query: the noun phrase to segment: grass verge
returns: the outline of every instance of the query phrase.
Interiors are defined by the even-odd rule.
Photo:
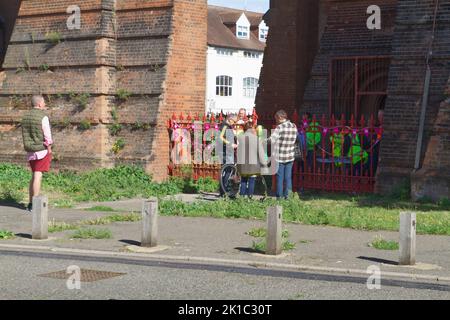
[[[379,250],[398,250],[399,248],[399,243],[395,241],[389,241],[384,239],[380,236],[377,236],[373,241],[368,244],[369,247],[372,247]]]
[[[89,208],[83,210],[88,211],[105,212],[112,212],[117,211],[113,209],[113,208],[105,206],[96,206]]]
[[[135,222],[141,220],[141,216],[137,214],[116,214],[105,217],[97,218],[98,219],[84,220],[78,222],[70,224],[62,222],[57,222],[53,220],[49,222],[49,230],[48,228],[49,233],[53,233],[79,229],[80,227],[85,226],[105,225],[110,224],[116,222]]]
[[[396,202],[374,202],[379,201],[370,197],[319,196],[315,197],[305,197],[301,199],[295,195],[287,200],[278,201],[274,199],[268,199],[263,202],[244,199],[230,200],[221,200],[213,202],[195,202],[190,204],[174,200],[160,200],[160,214],[168,216],[232,218],[254,219],[265,220],[267,207],[278,205],[283,206],[283,221],[290,223],[300,223],[308,225],[326,225],[359,230],[380,231],[380,230],[393,231],[399,231],[399,212],[410,210],[407,205],[394,205]],[[417,234],[450,235],[450,211],[434,207],[429,207],[416,210],[417,216]]]
[[[218,182],[208,178],[203,178],[198,180],[173,178],[161,183],[154,182],[151,175],[147,174],[142,167],[134,166],[118,166],[111,169],[97,169],[89,172],[77,173],[70,171],[62,171],[58,173],[44,173],[42,192],[49,196],[51,206],[69,208],[78,202],[99,201],[111,201],[141,197],[147,198],[186,193],[197,193],[201,191],[213,192],[218,190]],[[6,163],[0,163],[0,202],[20,203],[26,199],[31,174],[28,168]]]
[[[106,229],[83,228],[82,228],[76,231],[71,237],[71,238],[76,239],[110,239],[112,238],[112,234],[110,230]]]
[[[76,224],[70,224],[63,222],[58,222],[54,220],[53,220],[49,222],[48,228],[48,232],[50,233],[54,233],[61,232],[69,230],[74,230],[78,228],[79,226]]]

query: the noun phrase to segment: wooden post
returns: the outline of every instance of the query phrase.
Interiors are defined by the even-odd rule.
[[[269,207],[267,210],[267,246],[266,255],[278,255],[282,253],[282,206],[276,206],[274,207]]]
[[[402,212],[400,215],[400,239],[399,250],[400,256],[399,261],[399,265],[415,265],[416,261],[415,257],[416,245],[416,213],[406,212]]]
[[[141,247],[157,247],[158,225],[158,200],[155,198],[150,200],[143,202],[142,215],[143,228],[142,232]]]
[[[33,197],[32,209],[32,239],[37,240],[44,240],[48,239],[48,198],[44,196],[39,196],[37,197]]]

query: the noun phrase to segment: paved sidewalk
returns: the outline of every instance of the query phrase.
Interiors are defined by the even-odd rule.
[[[156,256],[177,256],[216,259],[239,260],[333,268],[341,268],[366,270],[369,265],[379,265],[383,271],[446,277],[450,277],[450,236],[417,236],[417,267],[397,267],[398,251],[385,251],[372,248],[367,245],[377,235],[381,235],[388,240],[398,240],[399,235],[395,232],[371,232],[321,226],[310,226],[295,224],[285,224],[284,228],[290,231],[289,241],[296,243],[295,249],[280,257],[270,257],[255,253],[251,248],[255,238],[245,234],[253,228],[265,227],[265,221],[255,220],[174,217],[159,217],[159,245],[168,246],[167,250],[156,252]],[[14,240],[0,240],[0,250],[2,245],[45,246],[49,247],[107,251],[114,252],[126,252],[129,245],[140,245],[141,222],[115,223],[93,227],[110,229],[114,239],[102,240],[75,240],[70,238],[73,231],[68,231],[50,234],[51,239],[46,241],[34,241],[30,239],[32,216],[19,209],[12,207],[0,206],[0,229],[11,231],[18,235]],[[72,222],[108,216],[111,212],[94,212],[77,209],[50,209],[49,217],[59,222]],[[140,211],[140,199],[103,205],[135,211]]]
[[[133,199],[117,201],[103,202],[89,202],[78,204],[73,208],[78,209],[87,209],[99,206],[109,207],[115,210],[121,211],[136,212],[140,212],[142,209],[142,204],[143,198],[139,198],[137,199]],[[166,199],[174,199],[188,203],[194,202],[198,200],[212,201],[218,198],[213,194],[207,194],[203,195],[195,194],[180,194],[173,196],[167,196]]]

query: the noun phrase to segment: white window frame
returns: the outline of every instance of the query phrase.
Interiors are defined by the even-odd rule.
[[[242,13],[242,14],[236,23],[236,37],[239,39],[250,39],[250,29],[251,25],[248,19],[244,13]]]
[[[257,90],[259,86],[259,79],[254,77],[245,77],[243,80],[243,96],[247,98],[255,98],[256,96]]]
[[[233,94],[233,79],[231,76],[225,75],[220,75],[216,77],[216,96],[225,97],[231,97]]]
[[[258,37],[260,42],[266,42],[269,30],[268,26],[266,24],[263,19],[260,24],[259,27],[259,33]]]
[[[243,55],[244,55],[245,59],[246,58],[258,59],[260,57],[260,53],[259,52],[251,51],[244,51]]]
[[[268,28],[261,28],[259,31],[259,39],[261,42],[265,42],[267,41],[268,31],[269,31]]]
[[[250,28],[248,26],[238,25],[237,28],[237,37],[240,39],[249,39],[249,34]]]
[[[224,48],[217,48],[215,49],[217,54],[221,56],[233,56],[233,50],[228,49]]]

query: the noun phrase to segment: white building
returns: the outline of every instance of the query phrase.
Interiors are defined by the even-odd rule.
[[[245,108],[250,114],[253,109],[258,86],[268,28],[262,19],[263,14],[215,6],[208,6],[208,35],[206,108],[206,112],[236,112],[241,108]]]

